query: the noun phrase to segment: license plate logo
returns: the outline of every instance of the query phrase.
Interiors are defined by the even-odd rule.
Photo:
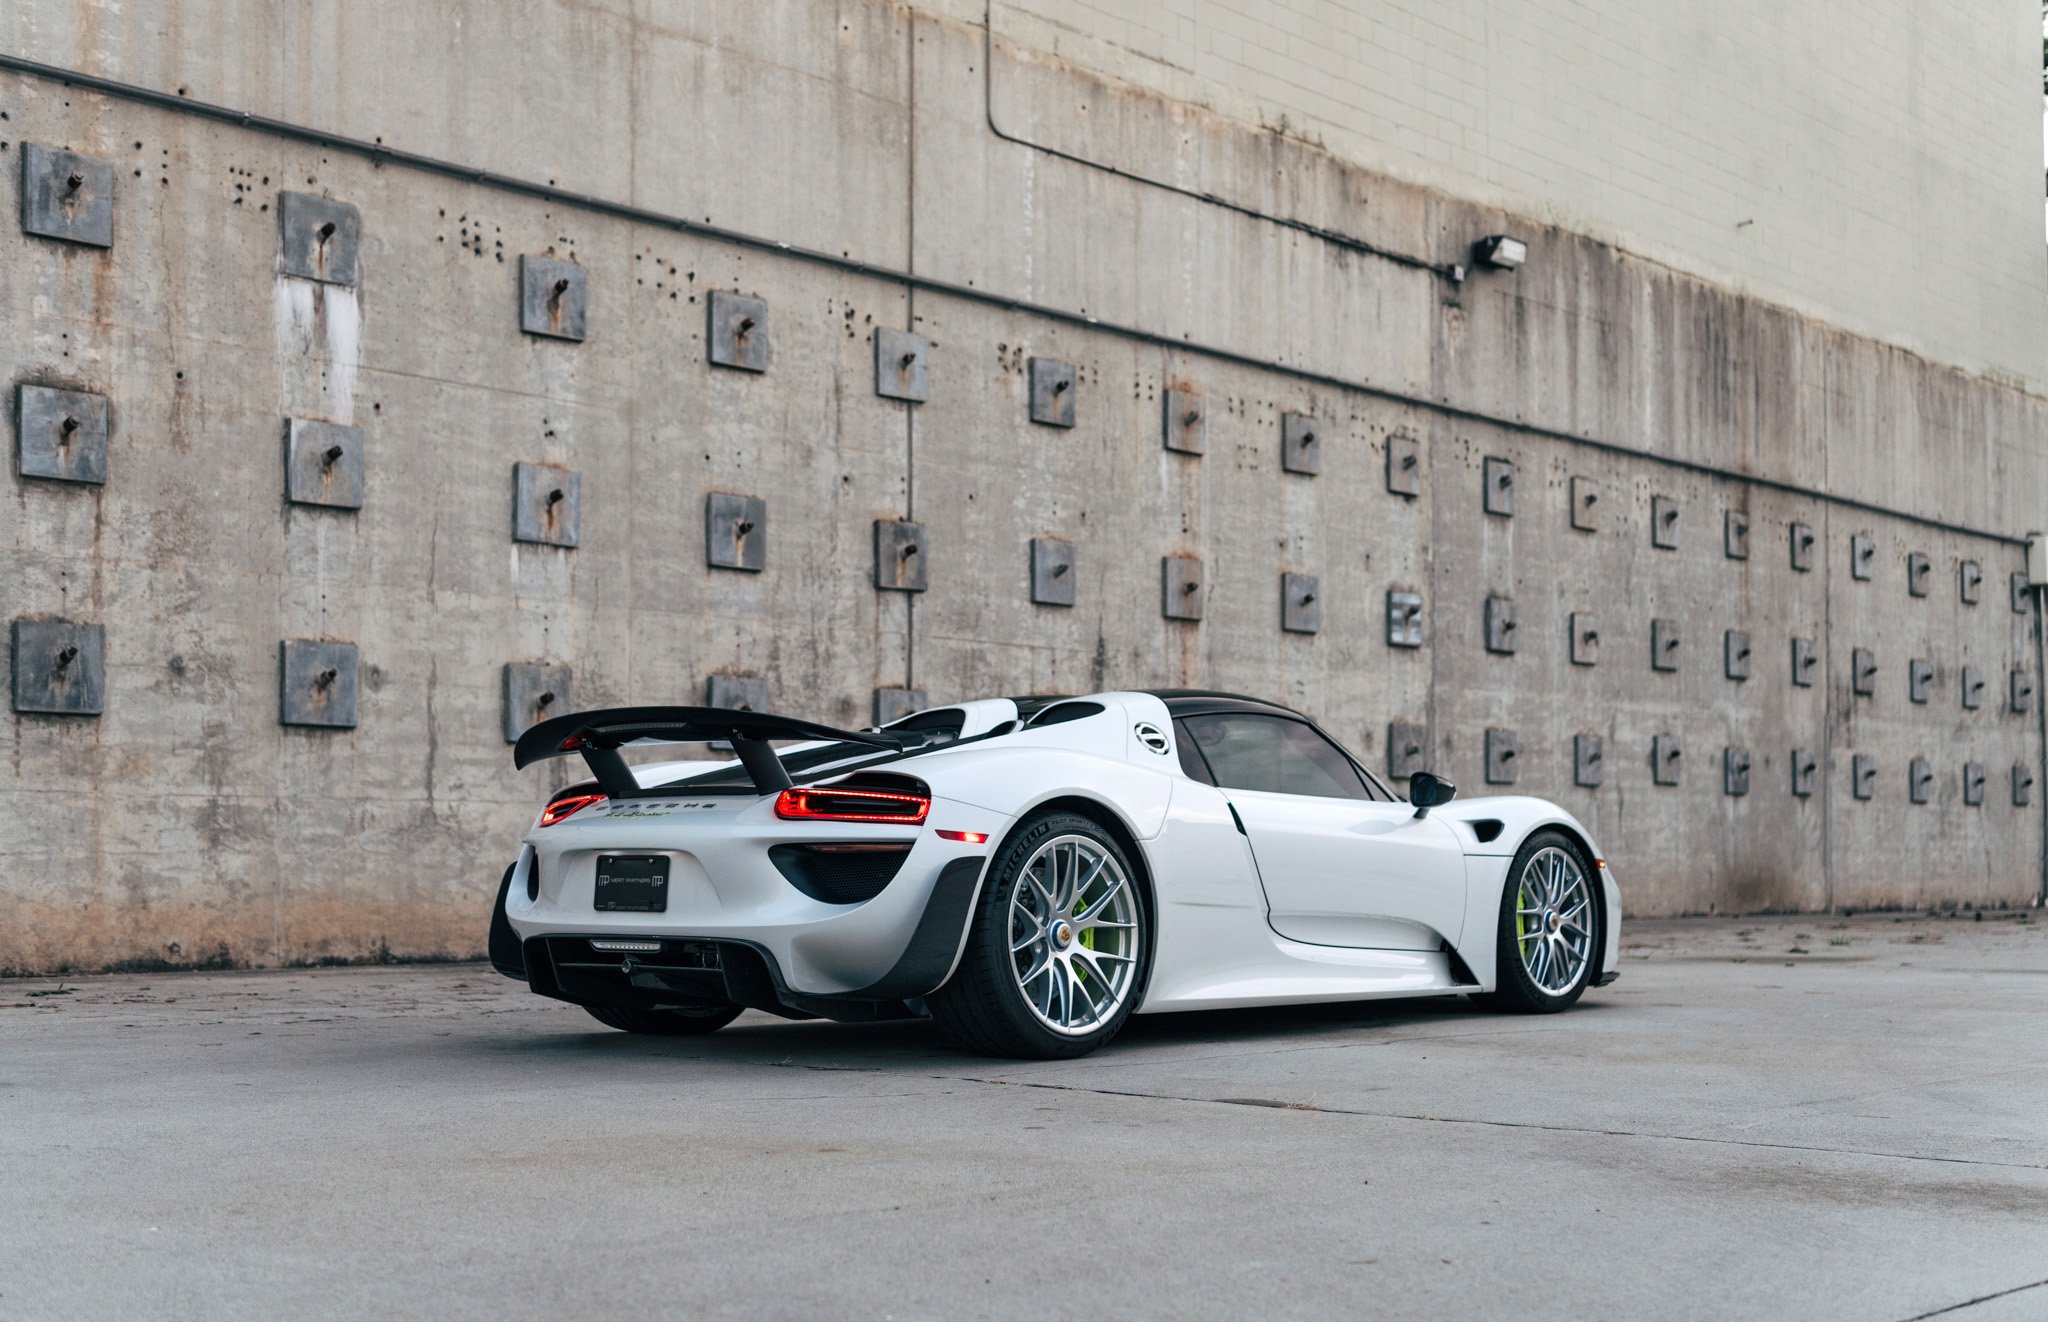
[[[597,861],[593,908],[602,912],[665,912],[670,859],[660,855],[601,855]]]

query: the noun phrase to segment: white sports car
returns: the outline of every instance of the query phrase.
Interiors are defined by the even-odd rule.
[[[1414,775],[1405,803],[1306,717],[1272,703],[1214,692],[1160,691],[977,701],[927,710],[877,730],[850,733],[782,716],[702,707],[627,708],[564,715],[534,726],[515,745],[516,765],[577,752],[594,775],[549,800],[504,879],[491,923],[490,956],[499,970],[625,1031],[664,1034],[711,1033],[750,1007],[786,1017],[870,1020],[928,1015],[965,1048],[1002,1056],[1072,1058],[1104,1044],[1132,1013],[1464,993],[1499,1010],[1555,1012],[1616,977],[1620,894],[1587,830],[1557,806],[1535,797],[1489,797],[1452,803],[1454,787],[1428,772]],[[622,750],[679,741],[728,743],[737,760],[628,763]]]

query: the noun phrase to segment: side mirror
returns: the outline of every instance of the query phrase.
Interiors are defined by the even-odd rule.
[[[1415,817],[1419,819],[1426,816],[1430,809],[1451,802],[1457,794],[1455,785],[1430,772],[1421,771],[1411,774],[1409,800],[1416,807]]]

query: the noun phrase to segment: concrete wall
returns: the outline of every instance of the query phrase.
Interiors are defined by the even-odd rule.
[[[1285,186],[1283,225],[993,135],[979,26],[860,0],[746,6],[163,4],[145,15],[38,1],[0,13],[0,50],[580,194],[581,203],[19,72],[0,71],[0,218],[19,215],[21,143],[60,145],[115,162],[114,245],[105,251],[0,229],[0,325],[7,380],[105,392],[114,418],[105,487],[10,477],[0,612],[103,624],[108,672],[103,716],[13,715],[0,790],[0,969],[475,953],[494,880],[557,768],[514,774],[500,727],[504,663],[568,663],[578,705],[699,699],[714,673],[763,678],[773,707],[844,724],[868,720],[876,688],[916,687],[938,701],[989,693],[1205,683],[1294,701],[1381,765],[1389,721],[1426,724],[1432,764],[1476,793],[1485,728],[1517,731],[1523,789],[1555,796],[1597,829],[1637,912],[2027,900],[2039,890],[2042,809],[2011,804],[2009,768],[2041,766],[2038,714],[2006,711],[2007,670],[2033,671],[2032,616],[2011,611],[2005,582],[2044,496],[2043,401],[1565,232],[1363,171],[1320,150],[1039,57],[998,49],[1000,86],[1033,132],[1082,98],[1124,159],[1167,159],[1185,141],[1246,199]],[[360,721],[352,731],[280,727],[278,644],[297,637],[350,640],[361,650]],[[354,514],[284,500],[283,420],[297,415],[363,428],[368,494]],[[322,193],[360,208],[363,270],[354,288],[280,274],[278,193]],[[512,465],[557,462],[581,473],[582,544],[572,551],[511,540]],[[589,278],[589,338],[580,344],[520,332],[518,256],[573,257]],[[766,299],[774,359],[762,375],[707,365],[705,291],[734,289]],[[767,498],[770,554],[758,576],[704,566],[704,495],[715,490]],[[926,524],[931,590],[914,598],[872,587],[871,521],[903,516]],[[874,327],[907,327],[931,339],[931,399],[910,405],[874,391]],[[1026,365],[1036,355],[1078,366],[1078,426],[1058,431],[1027,420]],[[1026,544],[1047,534],[1076,544],[1080,595],[1071,610],[1030,604]],[[1530,237],[1528,266],[1458,282],[1367,245],[1445,265],[1502,227]],[[1201,556],[1207,618],[1195,625],[1160,617],[1160,557]],[[1206,400],[1207,454],[1165,452],[1160,391],[1177,383]],[[1280,414],[1313,412],[1325,450],[1317,477],[1279,471]],[[1324,625],[1312,637],[1280,630],[1280,573],[1318,574]],[[1384,592],[1425,594],[1425,647],[1385,646]],[[1513,657],[1485,652],[1479,628],[1490,592],[1516,600],[1522,640]],[[1484,458],[1517,463],[1515,516],[1482,512]],[[1575,609],[1601,618],[1600,663],[1568,663],[1564,620]],[[1420,493],[1387,492],[1389,437],[1421,445]],[[1572,736],[1605,737],[1606,784],[1572,787]],[[1574,475],[1606,493],[1598,533],[1574,531],[1566,504]],[[1650,620],[1680,622],[1680,670],[1651,670]],[[1724,629],[1752,632],[1754,677],[1721,677]],[[1719,761],[1730,744],[1753,752],[1751,792],[1724,795]],[[1793,798],[1784,762],[1795,746],[1822,757],[1815,794]],[[1683,740],[1682,783],[1651,783],[1655,735]],[[1679,547],[1651,546],[1652,497],[1679,502]],[[1792,636],[1819,644],[1816,687],[1789,683]],[[1819,531],[1815,570],[1788,567],[1787,524]],[[1722,554],[1726,509],[1749,512],[1751,558]],[[1877,650],[1877,694],[1851,695],[1850,651]],[[1991,677],[1984,707],[1962,711],[1956,674],[1967,663]],[[1910,658],[1937,665],[1932,702],[1906,701]],[[1907,803],[1908,762],[1934,765],[1935,802]],[[1850,536],[1876,538],[1875,578],[1850,577]],[[1851,757],[1877,758],[1876,797],[1851,798]],[[1933,557],[1932,594],[1907,595],[1906,554]],[[706,222],[812,251],[786,253],[688,228]],[[1988,767],[1984,805],[1961,803],[1962,763]],[[1981,603],[1956,599],[1962,560],[1983,564]]]

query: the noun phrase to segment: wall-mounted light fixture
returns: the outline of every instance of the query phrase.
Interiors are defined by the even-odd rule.
[[[1473,252],[1475,262],[1480,265],[1503,270],[1513,270],[1523,265],[1527,256],[1527,246],[1524,241],[1505,235],[1493,235],[1481,239],[1474,245]]]

